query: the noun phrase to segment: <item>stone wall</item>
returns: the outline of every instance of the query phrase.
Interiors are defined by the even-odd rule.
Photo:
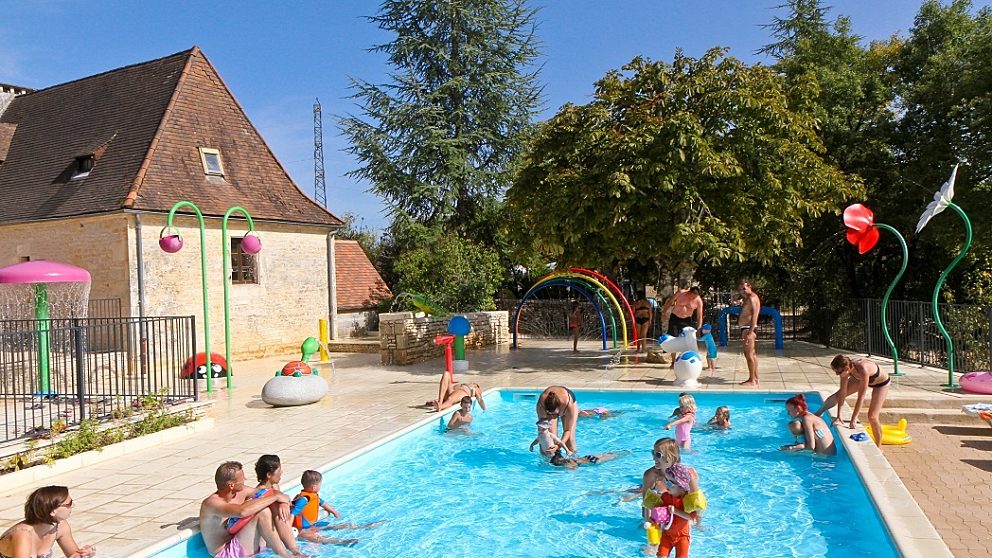
[[[77,266],[88,270],[91,275],[90,298],[120,298],[125,312],[131,302],[128,284],[129,253],[127,243],[128,217],[122,213],[115,214],[42,221],[0,226],[0,268],[29,260],[52,260]],[[10,199],[3,203],[16,203]]]
[[[318,336],[318,320],[328,316],[327,258],[327,228],[257,221],[256,230],[263,246],[258,258],[258,284],[230,284],[230,305],[232,356],[240,359],[261,357],[297,351],[305,338]],[[166,219],[162,215],[143,214],[141,230],[147,315],[195,315],[198,350],[203,351],[202,306],[199,232],[196,217],[177,215],[174,222],[184,240],[184,248],[178,253],[168,254],[159,249],[158,234]],[[210,317],[211,351],[224,355],[223,265],[220,219],[208,218],[206,222],[207,268]],[[131,314],[137,316],[137,268],[131,266]],[[241,237],[247,228],[245,222],[231,218],[229,222],[229,237]],[[136,250],[133,240],[128,243],[129,250]],[[129,235],[135,235],[133,219]]]
[[[416,318],[409,312],[379,314],[380,355],[383,364],[412,364],[443,356],[444,348],[433,343],[435,336],[446,334],[449,317],[428,317]],[[472,326],[472,331],[465,339],[466,349],[509,342],[509,315],[504,311],[465,313]],[[471,362],[471,355],[467,353],[466,358]]]

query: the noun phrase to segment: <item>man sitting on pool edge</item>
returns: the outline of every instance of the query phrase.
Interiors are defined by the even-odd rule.
[[[260,541],[264,539],[266,546],[282,558],[298,557],[287,550],[275,530],[273,516],[269,507],[277,503],[290,503],[289,497],[283,493],[274,491],[257,499],[249,500],[249,496],[253,494],[254,489],[246,486],[242,463],[231,461],[220,464],[215,473],[216,491],[202,501],[199,513],[199,525],[207,551],[216,558],[247,558],[260,552]],[[232,534],[228,524],[231,519],[251,518]]]

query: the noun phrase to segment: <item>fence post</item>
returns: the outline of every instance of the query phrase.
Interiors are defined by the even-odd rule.
[[[83,329],[78,318],[72,318],[72,332],[74,349],[77,392],[79,411],[78,417],[80,422],[86,418],[85,398],[86,390],[85,382],[86,380],[86,367],[84,350]]]
[[[860,299],[863,308],[864,324],[864,346],[865,352],[869,357],[871,356],[870,329],[870,299]]]

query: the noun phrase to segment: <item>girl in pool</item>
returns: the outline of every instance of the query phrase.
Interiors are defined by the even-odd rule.
[[[717,429],[731,429],[730,409],[726,406],[720,406],[715,411],[715,415],[706,423]]]
[[[669,506],[674,517],[670,526],[662,532],[656,556],[663,557],[668,557],[674,547],[676,558],[688,558],[691,539],[690,530],[690,521],[698,521],[697,514],[689,511],[690,505],[692,480],[694,476],[691,469],[680,463],[675,463],[666,469],[665,474],[666,489],[659,496],[662,506]]]
[[[836,455],[836,447],[833,435],[825,421],[820,417],[810,412],[807,403],[803,394],[798,394],[786,401],[786,408],[789,416],[799,423],[799,429],[804,437],[804,441],[793,444],[782,446],[781,451],[798,451],[809,450],[822,455]],[[794,433],[796,430],[789,429]]]
[[[549,458],[555,455],[559,450],[565,448],[564,444],[558,436],[551,432],[551,423],[549,419],[544,418],[538,420],[536,424],[538,432],[537,437],[530,445],[529,451],[533,451],[535,445],[539,445],[541,455]]]
[[[682,449],[690,449],[691,445],[691,430],[695,422],[696,405],[693,397],[688,394],[684,394],[679,399],[679,408],[681,412],[681,417],[664,425],[666,430],[674,426],[676,429],[675,437]]]

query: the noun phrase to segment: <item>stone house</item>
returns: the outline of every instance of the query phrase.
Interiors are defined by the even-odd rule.
[[[223,261],[221,221],[228,209],[239,205],[250,213],[264,248],[256,257],[241,251],[241,239],[248,224],[235,212],[228,223],[231,263],[230,300],[233,354],[243,358],[296,350],[305,337],[318,335],[318,319],[337,316],[339,307],[348,315],[334,324],[349,326],[390,292],[356,243],[333,240],[343,222],[305,195],[290,178],[205,55],[195,46],[187,51],[35,91],[5,85],[0,98],[0,266],[36,259],[58,260],[88,269],[92,276],[90,297],[120,299],[124,313],[133,316],[194,315],[202,333],[201,248],[199,219],[187,209],[178,211],[173,224],[184,239],[184,249],[172,255],[161,251],[158,241],[170,208],[180,200],[190,201],[203,211],[212,351],[223,353]],[[345,262],[344,270],[335,271],[335,251]]]

